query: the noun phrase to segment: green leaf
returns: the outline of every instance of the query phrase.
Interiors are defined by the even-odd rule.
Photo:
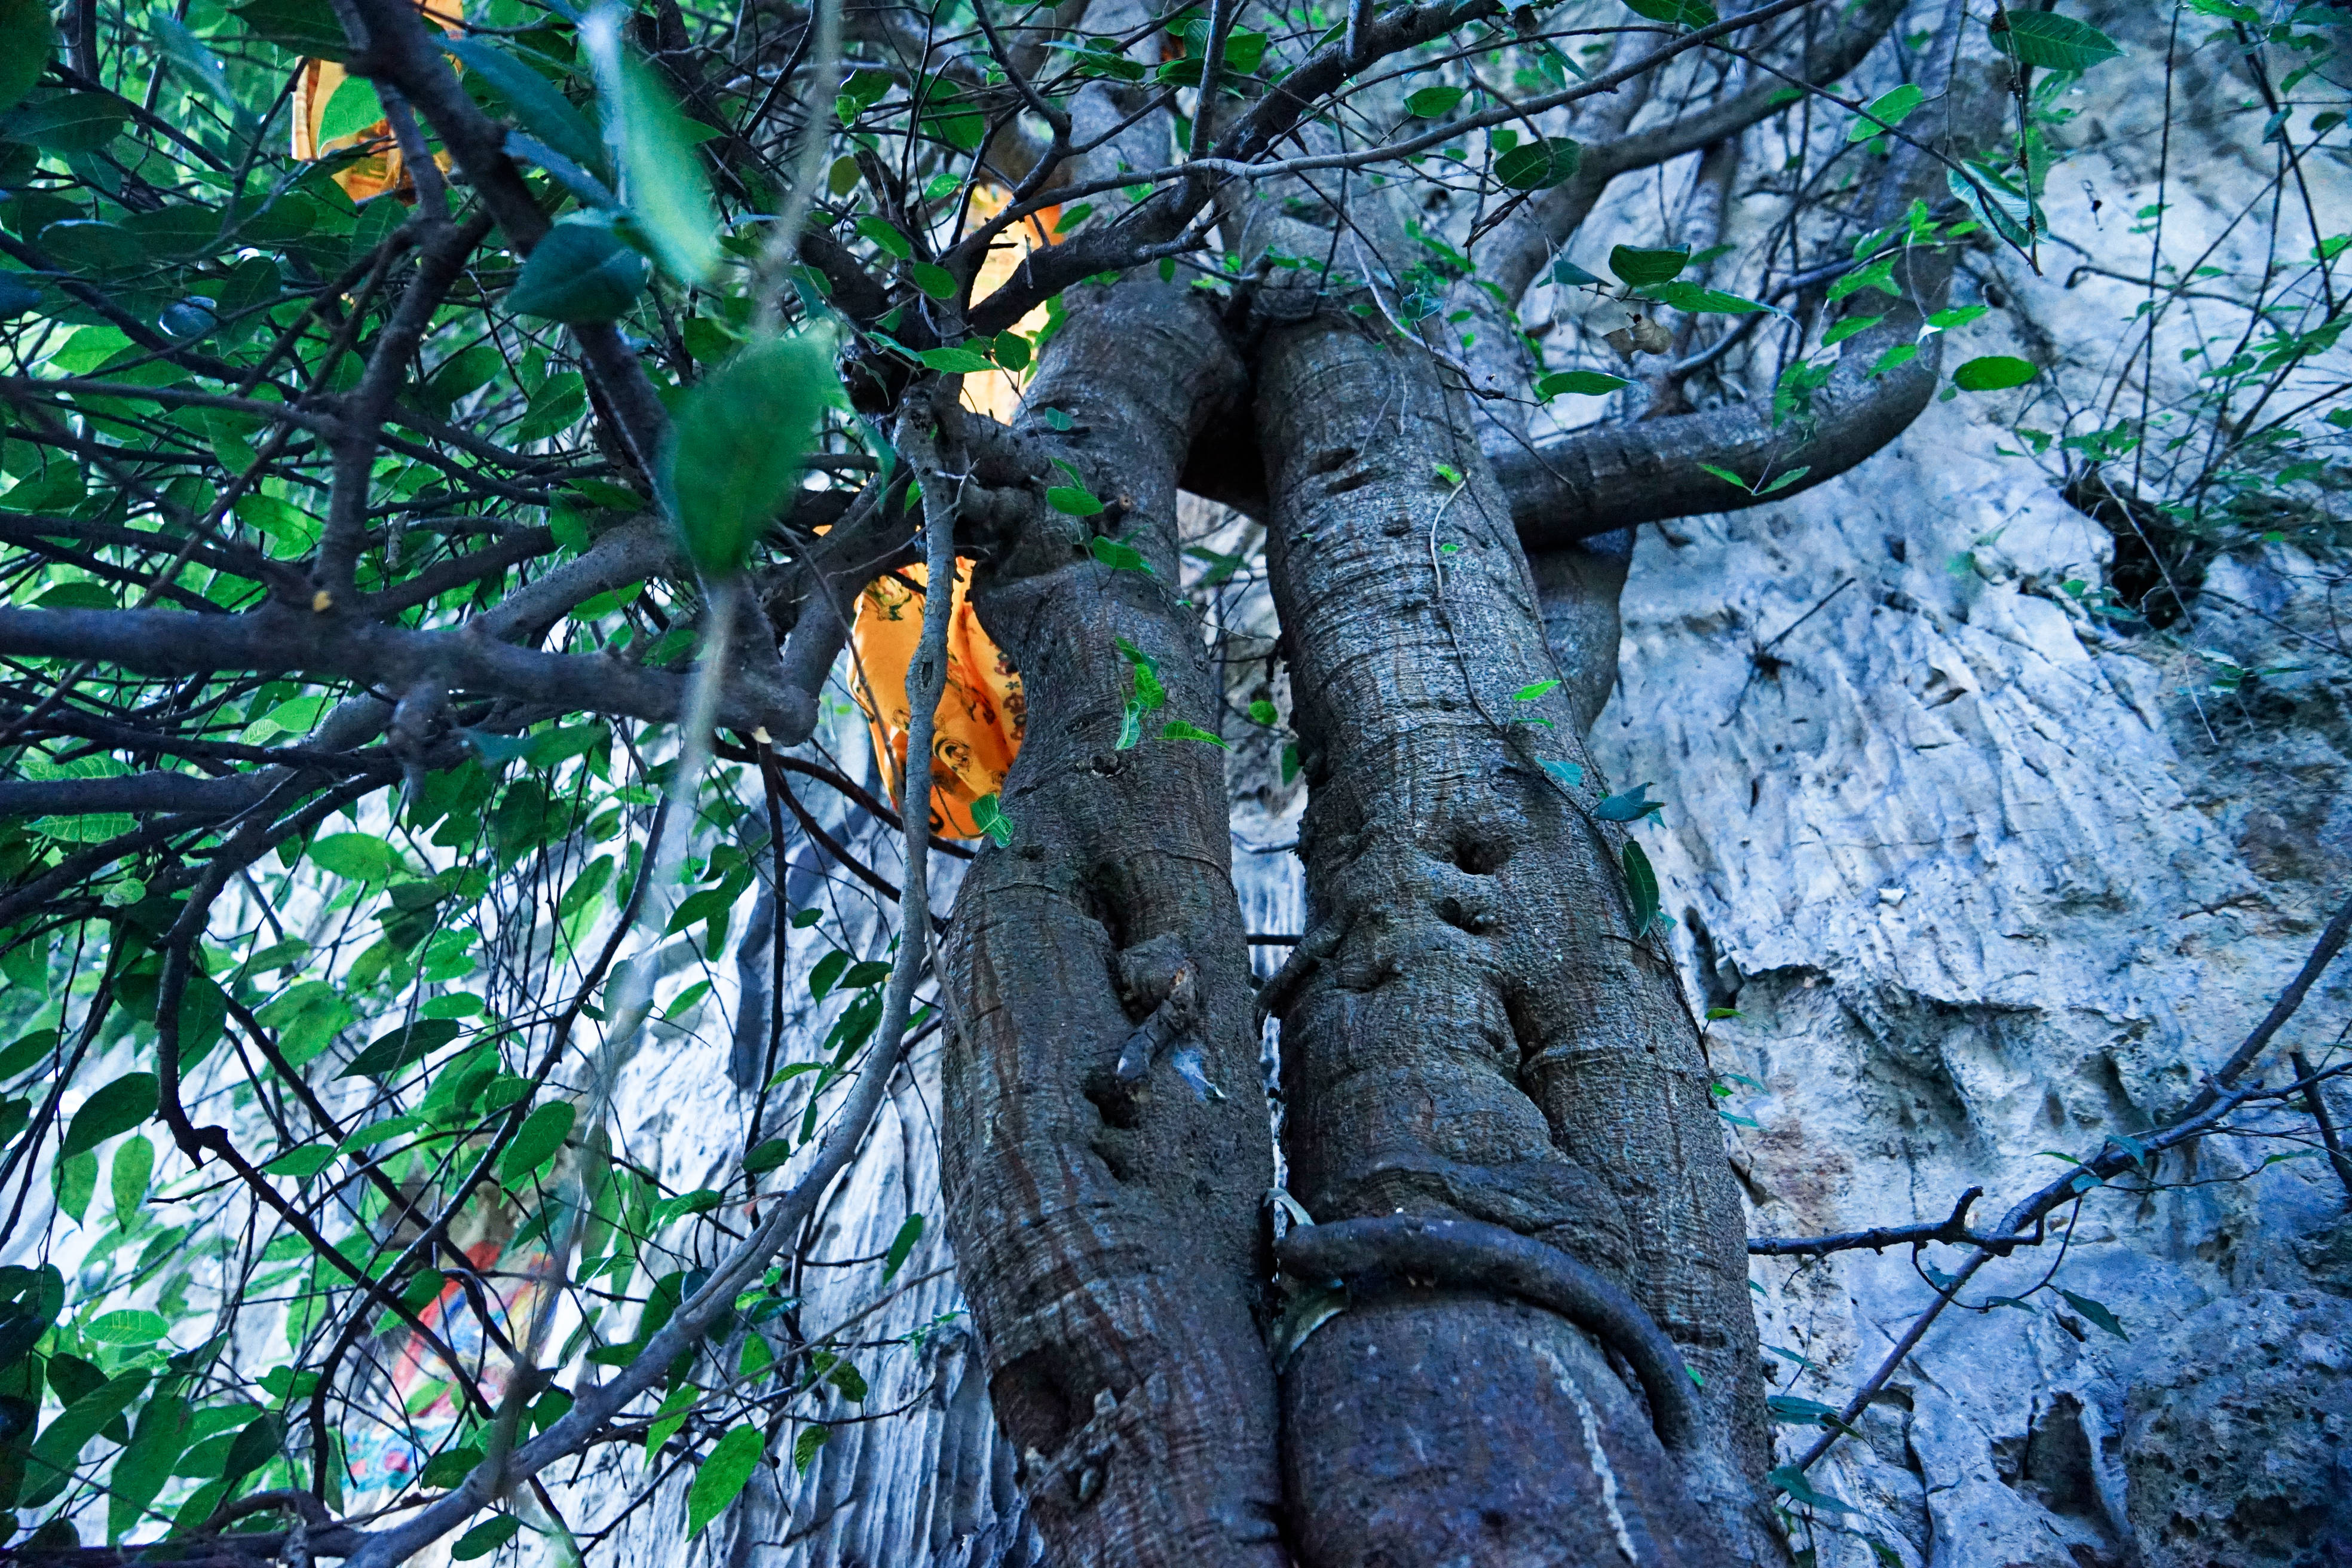
[[[2039,224],[2033,202],[1986,164],[1969,163],[1966,174],[1958,168],[1947,169],[1947,189],[1978,217],[2012,245],[2022,247],[2030,241],[2028,224]]]
[[[250,0],[234,12],[254,36],[299,55],[342,62],[348,60],[352,51],[349,39],[328,0]]]
[[[1585,395],[1605,395],[1633,384],[1628,379],[1594,371],[1570,371],[1548,374],[1537,382],[1534,391],[1540,401],[1564,394]]]
[[[1580,164],[1581,146],[1566,137],[1537,139],[1513,148],[1497,158],[1493,168],[1497,180],[1507,188],[1528,191],[1552,188],[1575,175]]]
[[[1634,926],[1633,938],[1638,941],[1646,936],[1654,925],[1663,921],[1655,874],[1644,852],[1637,842],[1628,837],[1622,852],[1621,859],[1627,884]]]
[[[1546,772],[1566,787],[1573,790],[1583,783],[1584,771],[1580,763],[1546,759],[1541,763]]]
[[[1089,552],[1097,561],[1113,570],[1140,572],[1149,574],[1153,569],[1139,550],[1129,544],[1103,536],[1097,536],[1089,542]],[[1089,500],[1093,499],[1083,492],[1075,493]],[[1048,499],[1051,502],[1055,492],[1048,490]],[[1067,510],[1056,502],[1056,510]]]
[[[459,1485],[482,1462],[483,1455],[481,1448],[470,1446],[462,1446],[436,1454],[424,1467],[418,1477],[418,1484],[425,1489],[446,1489]],[[273,1442],[270,1447],[273,1454],[277,1444]]]
[[[1645,783],[1629,791],[1607,796],[1595,807],[1595,815],[1602,820],[1616,822],[1633,822],[1662,812],[1664,802],[1648,799],[1649,784]]]
[[[1885,318],[1881,314],[1846,318],[1840,321],[1824,331],[1821,340],[1821,347],[1832,347],[1882,322]]]
[[[1939,331],[1948,331],[1973,321],[1988,313],[1988,307],[1981,304],[1949,308],[1937,312],[1927,318],[1927,325]]]
[[[502,1156],[499,1169],[501,1180],[510,1186],[518,1184],[560,1149],[572,1131],[578,1110],[570,1101],[557,1100],[540,1106],[527,1117]]]
[[[1247,711],[1249,718],[1255,722],[1270,728],[1279,723],[1279,712],[1274,703],[1265,699],[1257,699],[1250,703]]]
[[[488,1555],[509,1542],[521,1531],[521,1520],[511,1515],[497,1515],[468,1531],[452,1547],[450,1554],[454,1561],[469,1561]]]
[[[61,1155],[53,1166],[52,1180],[58,1210],[79,1224],[82,1221],[96,1188],[99,1166],[95,1153],[86,1151],[75,1155]]]
[[[58,1047],[59,1037],[56,1028],[31,1031],[0,1052],[0,1081],[12,1079],[51,1057]],[[31,985],[36,983],[11,976],[20,984]],[[19,952],[37,950],[20,947]]]
[[[997,335],[993,342],[991,352],[997,365],[1006,370],[1017,373],[1027,369],[1032,362],[1033,353],[1030,342],[1016,331],[1009,330]]]
[[[919,1212],[908,1215],[896,1233],[886,1254],[884,1280],[887,1284],[904,1265],[924,1233],[924,1216]]]
[[[77,1397],[42,1432],[33,1446],[26,1474],[26,1494],[16,1500],[18,1508],[37,1508],[63,1490],[70,1479],[68,1473],[84,1447],[135,1401],[150,1381],[151,1372],[142,1368],[125,1373]]]
[[[910,275],[919,289],[927,296],[936,300],[948,301],[954,300],[959,292],[959,284],[954,275],[946,268],[929,262],[915,262],[909,268]]]
[[[1894,256],[1890,255],[1867,265],[1843,274],[1832,283],[1825,296],[1826,302],[1833,304],[1850,295],[1868,288],[1899,298],[1901,292],[1893,277]]]
[[[146,1510],[163,1489],[186,1446],[192,1428],[190,1405],[184,1397],[160,1393],[142,1409],[135,1432],[109,1475],[109,1539],[119,1540],[140,1522]]]
[[[318,134],[322,144],[359,133],[385,119],[385,111],[371,79],[355,74],[347,76],[331,98],[322,114]]]
[[[625,242],[608,224],[593,218],[573,217],[555,224],[534,247],[505,303],[514,311],[572,324],[607,324],[619,319],[646,289],[651,272],[646,258]]]
[[[674,519],[689,557],[707,577],[724,577],[742,569],[758,541],[797,490],[802,472],[799,461],[821,409],[838,389],[829,356],[814,339],[804,336],[768,337],[748,345],[705,378],[682,400],[662,468]]]
[[[922,351],[916,356],[927,368],[942,374],[961,374],[984,373],[995,368],[994,364],[982,353],[967,347],[949,346]]]
[[[1952,380],[1962,391],[1976,392],[2000,390],[2017,386],[2032,380],[2038,372],[2032,363],[2017,357],[1995,355],[1975,358],[1963,363],[1955,370]]]
[[[151,1310],[127,1309],[105,1313],[89,1322],[85,1331],[89,1337],[101,1343],[122,1345],[149,1345],[163,1340],[168,1332],[168,1325],[163,1317]]]
[[[129,110],[111,94],[94,92],[68,92],[22,103],[0,120],[0,137],[29,143],[45,151],[64,153],[97,151],[113,140]]]
[[[354,1077],[390,1077],[422,1060],[425,1057],[457,1037],[464,1030],[456,1020],[423,1019],[379,1037],[336,1075],[338,1079]]]
[[[240,1430],[227,1452],[222,1475],[224,1479],[233,1484],[278,1456],[283,1441],[283,1430],[279,1416],[272,1414],[264,1414]]]
[[[1846,139],[1849,142],[1862,141],[1900,125],[1925,100],[1925,90],[1915,84],[1906,83],[1882,95],[1869,103],[1848,131]]]
[[[614,12],[593,12],[580,37],[596,67],[610,130],[617,127],[621,167],[628,205],[656,259],[676,280],[688,285],[702,283],[719,259],[719,224],[708,180],[695,146],[699,142],[671,96],[642,60],[621,46]]]
[[[42,77],[56,46],[57,35],[48,6],[41,0],[0,0],[0,37],[8,40],[8,49],[0,52],[0,111],[14,108]]]
[[[1888,347],[1865,373],[1865,379],[1873,379],[1879,375],[1898,368],[1917,356],[1919,346],[1915,342],[1900,342]]]
[[[688,1538],[694,1537],[724,1510],[743,1489],[761,1458],[765,1441],[759,1427],[744,1424],[731,1428],[719,1438],[697,1471],[688,1494]]]
[[[1702,463],[1697,466],[1704,471],[1745,491],[1749,491],[1751,488],[1745,479],[1733,471],[1713,464]]]
[[[2104,1303],[2061,1288],[2058,1292],[2084,1317],[2105,1331],[2128,1342],[2130,1337],[2114,1313]]]
[[[974,824],[1001,847],[1010,847],[1013,841],[1013,824],[1002,809],[1000,795],[993,792],[976,798],[972,804],[971,814]]]
[[[676,1195],[655,1204],[649,1211],[646,1227],[649,1235],[680,1217],[707,1212],[723,1205],[726,1197],[723,1193],[705,1188]]]
[[[464,64],[469,73],[486,84],[508,105],[520,127],[549,148],[602,178],[607,178],[605,144],[594,126],[545,76],[506,48],[480,37],[445,39],[442,47]]]
[[[2053,12],[1998,9],[1988,29],[1996,50],[2029,67],[2080,72],[2120,56],[2122,49],[2095,26]]]
[[[838,981],[853,961],[849,953],[837,950],[824,955],[812,970],[808,984],[813,999],[821,1001]]]
[[[1552,282],[1568,287],[1600,285],[1603,280],[1563,257],[1554,261],[1549,276]]]
[[[1648,287],[1643,291],[1647,296],[1671,307],[1691,313],[1718,313],[1748,314],[1768,311],[1770,308],[1761,302],[1685,280],[1678,280]]]
[[[870,1388],[862,1373],[846,1358],[835,1360],[825,1368],[823,1381],[837,1389],[849,1400],[862,1404],[869,1395]]]
[[[1559,679],[1546,679],[1527,685],[1511,693],[1512,700],[1525,702],[1538,700],[1562,684]]]
[[[153,1073],[131,1072],[113,1080],[94,1092],[74,1114],[59,1150],[60,1160],[93,1149],[107,1139],[135,1127],[154,1115],[158,1105],[158,1079]]]
[[[804,1474],[829,1437],[829,1427],[813,1423],[803,1426],[796,1437],[793,1452],[793,1462],[796,1472]]]
[[[914,252],[911,241],[897,227],[879,216],[869,215],[857,218],[854,226],[858,233],[888,255],[899,260],[910,259]]]
[[[1719,19],[1714,8],[1703,0],[1625,0],[1629,9],[1648,19],[1694,28],[1711,26]]]
[[[1466,95],[1466,89],[1459,87],[1433,86],[1418,89],[1408,95],[1404,101],[1407,113],[1416,118],[1440,119],[1452,112]]]
[[[1230,744],[1216,734],[1181,720],[1172,720],[1164,724],[1160,738],[1172,740],[1186,740],[1207,743],[1223,750],[1231,750]]]
[[[1850,1506],[1818,1491],[1811,1487],[1802,1470],[1793,1466],[1784,1466],[1772,1469],[1768,1476],[1768,1483],[1799,1502],[1840,1512],[1857,1511]]]
[[[1631,288],[1651,287],[1671,281],[1689,264],[1688,247],[1659,248],[1638,248],[1620,245],[1612,248],[1609,262],[1611,269],[1622,283]]]
[[[1802,479],[1810,471],[1810,465],[1801,465],[1783,473],[1758,489],[1755,493],[1760,496],[1772,494]]]
[[[311,843],[310,858],[314,864],[339,877],[368,883],[384,882],[406,869],[401,856],[384,839],[366,833],[348,832],[321,837]]]
[[[135,1213],[143,1204],[150,1187],[156,1157],[153,1143],[145,1137],[135,1135],[125,1140],[115,1152],[110,1167],[110,1184],[118,1227],[129,1229]]]
[[[291,1176],[299,1181],[308,1181],[337,1158],[336,1149],[327,1145],[311,1145],[291,1150],[276,1157],[261,1168],[266,1174]]]

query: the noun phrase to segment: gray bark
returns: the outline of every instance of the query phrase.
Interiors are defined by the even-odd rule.
[[[1273,1382],[1254,1316],[1262,1290],[1254,1214],[1273,1176],[1243,934],[1231,879],[1223,752],[1158,732],[1171,719],[1214,731],[1219,700],[1193,616],[1176,590],[1175,479],[1205,408],[1240,391],[1241,367],[1199,294],[1158,285],[1129,285],[1083,299],[1046,353],[1026,406],[1065,410],[1076,426],[1057,446],[1116,510],[1100,519],[1143,552],[1151,571],[1113,570],[1093,557],[1084,526],[1051,511],[977,575],[975,602],[992,636],[1024,673],[1027,733],[1003,795],[1013,845],[982,852],[961,891],[944,959],[957,1009],[945,1064],[946,1187],[966,1286],[986,1352],[995,1413],[1023,1460],[1021,1485],[1056,1563],[1279,1564]],[[1141,739],[1121,750],[1122,711],[1140,680],[1115,638],[1155,662],[1166,706],[1141,715]],[[1138,1028],[1157,1016],[1173,1040]]]
[[[1269,333],[1257,384],[1273,510],[1268,556],[1292,668],[1293,714],[1311,795],[1301,836],[1310,905],[1310,934],[1272,993],[1281,1013],[1293,1190],[1319,1221],[1406,1214],[1480,1220],[1550,1244],[1628,1291],[1705,1379],[1706,1435],[1697,1451],[1669,1457],[1603,1343],[1561,1317],[1463,1281],[1392,1279],[1315,1331],[1285,1379],[1286,1463],[1300,1556],[1308,1563],[1766,1561],[1778,1551],[1755,1511],[1764,1447],[1738,1196],[1720,1158],[1706,1068],[1670,964],[1634,931],[1616,865],[1622,835],[1591,816],[1599,782],[1563,692],[1518,702],[1512,694],[1557,677],[1531,578],[1461,407],[1424,357],[1328,316]],[[1585,770],[1579,786],[1564,788],[1545,762]]]

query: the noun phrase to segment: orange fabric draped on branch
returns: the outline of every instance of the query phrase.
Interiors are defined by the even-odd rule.
[[[405,201],[414,201],[414,180],[392,135],[388,120],[380,119],[351,133],[322,140],[321,133],[328,106],[351,78],[344,66],[335,61],[310,58],[304,61],[297,79],[292,106],[292,153],[298,160],[315,161],[362,147],[369,150],[334,171],[332,179],[355,204],[389,193]],[[454,8],[437,9],[432,5],[420,5],[420,13],[451,35],[461,34],[465,23]],[[449,153],[436,153],[434,162],[446,172],[453,165]]]
[[[972,801],[999,793],[1025,731],[1025,704],[1020,675],[982,628],[967,595],[971,563],[960,557],[952,593],[946,687],[936,712],[931,769],[933,831],[960,839],[978,838],[982,831],[972,816]],[[919,645],[926,569],[919,564],[875,579],[860,595],[852,633],[852,693],[867,717],[877,756],[888,758],[884,770],[894,803],[902,802],[910,717],[905,695],[908,670]]]

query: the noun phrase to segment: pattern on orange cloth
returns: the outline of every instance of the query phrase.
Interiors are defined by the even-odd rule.
[[[338,169],[331,177],[355,204],[387,193],[413,201],[414,184],[392,135],[388,120],[380,120],[355,132],[321,143],[319,134],[330,102],[350,76],[343,64],[311,58],[304,61],[297,80],[292,108],[292,155],[299,161],[316,161],[350,148],[368,146],[374,150]],[[463,31],[462,16],[426,5],[420,5],[419,11],[451,35]],[[436,164],[446,172],[454,165],[446,151],[435,154]]]
[[[1025,704],[1020,675],[984,631],[967,596],[971,563],[959,557],[951,600],[946,686],[936,711],[931,763],[933,829],[947,837],[972,840],[982,834],[971,813],[972,801],[1000,792],[1025,731]],[[901,802],[910,719],[905,694],[907,672],[919,644],[926,567],[915,563],[899,574],[878,577],[861,593],[853,628],[852,692],[867,717],[877,752],[892,759],[886,771],[894,805]]]
[[[1033,249],[1060,242],[1054,229],[1063,209],[1055,205],[1011,225],[993,242],[976,272],[971,291],[973,300],[984,300],[1010,279]],[[1008,424],[1016,413],[1030,373],[999,369],[964,374],[961,384],[962,405]],[[972,189],[969,210],[970,224],[975,227],[994,217],[1010,204],[1010,193],[1000,185],[982,184]],[[1015,323],[1014,331],[1032,338],[1051,319],[1048,310],[1041,304]]]

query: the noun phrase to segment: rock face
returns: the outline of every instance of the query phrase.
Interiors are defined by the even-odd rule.
[[[2133,1481],[2127,1508],[2131,1531],[2149,1568],[2221,1568],[2224,1565],[2352,1563],[2352,1304],[2338,1297],[2310,1291],[2261,1291],[2210,1303],[2151,1341],[2134,1356],[2121,1441]]]
[[[2050,584],[2098,572],[2111,543],[2095,526],[1992,454],[1984,426],[1948,405],[1847,482],[1766,511],[1685,521],[1640,542],[1626,596],[1621,688],[1594,734],[1617,789],[1648,779],[1676,805],[1649,839],[1695,994],[1739,1015],[1711,1026],[1710,1056],[1732,1093],[1732,1152],[1761,1235],[1810,1235],[1944,1217],[1967,1187],[1986,1187],[1980,1224],[2062,1169],[2042,1150],[2079,1157],[2174,1113],[2292,975],[2342,888],[2336,693],[2312,674],[2259,705],[2217,702],[2192,653],[2102,633]],[[2024,1296],[2026,1304],[1946,1314],[1893,1377],[1861,1430],[1813,1472],[1819,1489],[1851,1506],[1811,1535],[1820,1563],[2009,1565],[2325,1563],[2352,1551],[2339,1464],[2352,1395],[2346,1375],[2345,1191],[2323,1160],[2261,1164],[2296,1144],[2231,1138],[2158,1163],[2159,1192],[2091,1194],[2063,1251],[2025,1252],[1988,1268],[1964,1301]],[[1759,1306],[1784,1392],[1835,1405],[1873,1371],[1931,1297],[1927,1280],[1902,1248],[1810,1265],[1758,1260]],[[2320,1051],[2347,1018],[2346,981],[2331,975],[2287,1037]],[[2284,559],[2221,564],[2208,581],[2300,603]],[[2270,651],[2215,604],[2201,636],[2252,660]],[[2060,1290],[2106,1309],[2128,1342]],[[1949,1270],[1963,1254],[1930,1247],[1920,1261]]]

